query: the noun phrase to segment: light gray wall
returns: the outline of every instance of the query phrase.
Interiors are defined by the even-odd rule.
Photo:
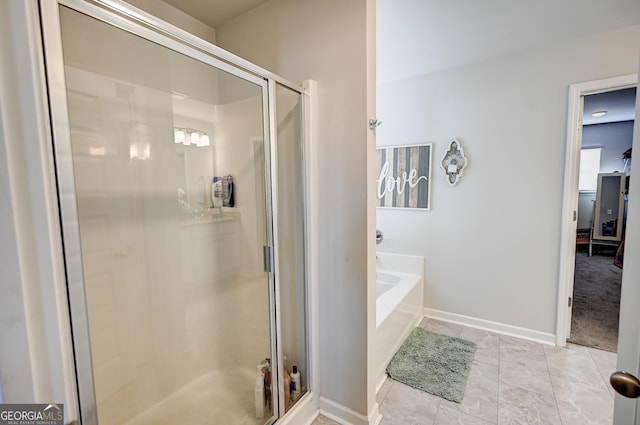
[[[582,145],[584,148],[591,147],[602,147],[601,153],[600,172],[605,173],[622,172],[625,164],[621,161],[622,153],[631,148],[633,135],[634,121],[621,122],[593,125],[584,126],[582,132]],[[595,199],[595,192],[585,192],[579,194],[578,215],[578,229],[586,228],[590,228],[593,217],[593,202]],[[625,171],[629,174],[629,168]]]
[[[320,208],[319,270],[320,384],[321,395],[364,415],[368,409],[367,390],[367,219],[367,192],[366,37],[366,2],[333,0],[317,1],[274,0],[251,12],[218,27],[216,33],[218,45],[291,81],[316,80],[318,84],[318,135],[320,191],[317,195]]]
[[[623,122],[584,126],[582,132],[582,147],[602,147],[601,153],[600,170],[602,173],[623,172],[624,163],[621,159],[624,152],[632,146],[634,121],[627,121]]]
[[[378,209],[378,226],[386,236],[378,250],[425,256],[426,270],[425,307],[442,311],[535,331],[547,336],[555,334],[560,246],[560,230],[566,133],[568,86],[573,83],[635,73],[638,69],[638,50],[640,46],[640,25],[580,38],[564,40],[484,62],[377,86],[378,116],[384,123],[377,131],[378,145],[434,142],[435,164],[441,159],[449,139],[459,136],[470,162],[458,186],[449,188],[438,166],[434,166],[431,212]]]

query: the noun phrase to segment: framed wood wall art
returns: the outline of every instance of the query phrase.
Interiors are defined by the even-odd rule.
[[[377,186],[378,207],[418,209],[429,210],[431,198],[432,144],[417,145],[386,146],[377,148],[377,162],[376,166],[377,172]]]

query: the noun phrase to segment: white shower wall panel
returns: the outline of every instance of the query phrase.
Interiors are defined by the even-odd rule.
[[[234,209],[240,216],[240,232],[238,236],[239,249],[245,259],[241,267],[242,274],[248,277],[261,276],[264,272],[262,245],[266,244],[266,231],[263,217],[259,212],[264,211],[265,205],[264,190],[265,186],[263,156],[265,151],[264,146],[262,122],[251,118],[261,114],[261,99],[254,96],[216,106],[215,123],[215,146],[216,158],[215,169],[219,176],[234,175]]]

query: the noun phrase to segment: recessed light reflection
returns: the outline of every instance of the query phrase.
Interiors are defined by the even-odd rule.
[[[89,149],[89,155],[92,156],[104,156],[106,152],[106,148],[103,146],[90,146]]]

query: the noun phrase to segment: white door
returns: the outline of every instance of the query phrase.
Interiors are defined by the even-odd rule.
[[[640,301],[640,175],[638,171],[632,172],[629,185],[630,191],[627,218],[627,225],[625,245],[625,258],[623,272],[620,312],[620,323],[618,349],[618,362],[617,367],[619,371],[624,371],[636,377],[640,377],[640,309],[638,305]],[[614,425],[640,425],[640,398],[627,398],[616,394],[614,417]],[[636,152],[640,152],[640,125],[639,114],[640,96],[636,96],[636,113],[634,133],[633,148]],[[640,164],[636,164],[632,169],[639,170]]]

